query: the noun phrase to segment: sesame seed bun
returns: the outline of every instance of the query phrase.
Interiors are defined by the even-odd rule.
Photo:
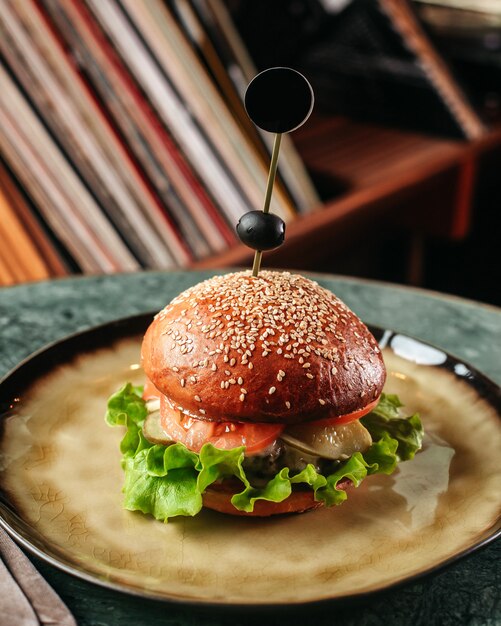
[[[333,294],[308,278],[285,272],[262,271],[257,278],[247,271],[213,277],[183,292],[157,315],[147,331],[142,344],[142,363],[147,376],[158,390],[183,412],[196,418],[221,421],[274,422],[289,424],[343,415],[362,409],[379,396],[385,381],[385,368],[377,342],[366,327],[352,311]]]

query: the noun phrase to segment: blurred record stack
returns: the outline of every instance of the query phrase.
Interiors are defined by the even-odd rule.
[[[2,99],[0,110],[0,214],[0,285],[78,272],[92,273],[187,267],[221,253],[237,244],[234,227],[242,213],[262,207],[271,147],[267,137],[260,136],[248,120],[242,104],[244,87],[256,72],[221,0],[189,2],[185,0],[64,0],[6,0],[0,3],[0,39]],[[309,213],[319,201],[303,165],[288,138],[284,137],[279,173],[280,178],[271,209],[289,222],[299,213]]]

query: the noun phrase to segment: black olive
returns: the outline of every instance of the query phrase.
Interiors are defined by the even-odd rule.
[[[285,223],[281,218],[274,214],[256,210],[244,214],[240,219],[236,227],[237,233],[241,241],[250,248],[261,251],[271,250],[278,247],[284,242],[285,234]]]

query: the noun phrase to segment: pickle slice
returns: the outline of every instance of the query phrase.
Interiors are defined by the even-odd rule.
[[[146,439],[152,443],[156,444],[169,445],[175,442],[165,433],[160,424],[160,414],[159,410],[148,414],[143,425],[143,434]]]
[[[297,425],[286,428],[281,435],[281,439],[289,445],[308,454],[313,455],[327,459],[336,460],[347,458],[357,451],[366,451],[373,442],[368,431],[359,421],[355,420],[346,424],[338,425],[320,425],[313,423]]]

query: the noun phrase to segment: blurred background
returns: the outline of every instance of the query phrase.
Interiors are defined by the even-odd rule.
[[[82,273],[92,274],[153,269],[184,269],[249,266],[254,252],[239,244],[234,228],[241,214],[262,207],[273,137],[254,128],[241,104],[246,85],[257,72],[271,66],[290,66],[304,73],[313,85],[316,101],[313,115],[303,127],[283,139],[272,209],[287,221],[286,244],[264,256],[264,265],[351,275],[424,287],[501,305],[500,219],[501,207],[501,1],[495,0],[89,0],[1,0],[0,5],[0,219],[0,285]]]

